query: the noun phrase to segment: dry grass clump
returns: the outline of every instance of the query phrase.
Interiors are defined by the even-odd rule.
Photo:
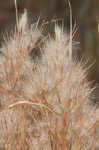
[[[89,105],[92,94],[94,88],[91,88],[91,83],[88,82],[86,78],[87,72],[89,70],[85,69],[83,63],[75,61],[69,57],[70,53],[70,43],[69,36],[65,33],[63,33],[63,30],[57,26],[55,28],[55,36],[52,40],[50,37],[45,40],[45,38],[40,31],[35,25],[28,26],[28,20],[26,12],[25,12],[18,23],[18,27],[12,37],[5,40],[4,44],[1,50],[3,54],[0,59],[0,104],[1,102],[0,111],[0,148],[8,150],[99,150],[99,109],[97,109],[93,106]],[[31,59],[30,53],[38,47],[43,41],[43,46],[39,47],[41,56],[37,57],[35,61]]]

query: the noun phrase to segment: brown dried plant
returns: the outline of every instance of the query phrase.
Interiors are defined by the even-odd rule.
[[[69,54],[71,50],[72,46],[70,46],[70,39],[68,34],[64,32],[62,28],[55,26],[55,38],[46,38],[38,28],[36,24],[29,26],[28,23],[27,12],[25,11],[21,18],[20,18],[15,31],[12,36],[4,39],[4,44],[1,49],[2,55],[0,58],[0,148],[8,150],[99,150],[99,109],[96,109],[96,107],[89,104],[94,88],[91,88],[91,83],[87,81],[86,76],[89,68],[85,69],[84,63],[73,60],[72,55],[70,60]],[[35,48],[41,52],[41,56],[36,57],[33,61],[30,54]],[[39,44],[43,42],[43,45]]]

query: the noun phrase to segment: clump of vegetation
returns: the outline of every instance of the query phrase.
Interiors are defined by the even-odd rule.
[[[91,83],[87,81],[86,77],[88,71],[82,62],[78,62],[72,58],[72,44],[71,37],[66,33],[64,33],[62,28],[55,26],[55,38],[45,37],[42,33],[41,28],[38,28],[36,24],[28,26],[27,12],[25,11],[17,24],[16,29],[12,36],[4,39],[4,43],[1,49],[2,55],[0,58],[0,104],[1,102],[0,111],[0,148],[8,150],[94,150],[99,149],[99,110],[94,106],[90,105],[90,101],[94,88],[91,88]],[[35,56],[35,60],[32,59],[30,54],[35,49],[40,51],[40,56]]]

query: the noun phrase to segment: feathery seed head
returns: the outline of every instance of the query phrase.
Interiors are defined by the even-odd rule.
[[[31,50],[35,49],[39,40],[44,38],[41,32],[33,25],[29,28],[28,23],[27,12],[25,11],[19,21],[18,26],[18,32],[14,33],[13,37],[9,38],[9,40],[5,40],[4,46],[0,49],[3,54],[0,60],[0,99],[2,108],[0,111],[0,133],[2,136],[0,139],[0,144],[8,150],[10,150],[16,147],[16,149],[31,149],[40,150],[38,149],[49,150],[55,149],[58,150],[66,150],[68,149],[75,150],[73,149],[90,150],[91,145],[94,150],[97,146],[99,149],[99,139],[96,137],[99,136],[99,110],[89,105],[90,96],[93,90],[91,88],[89,83],[86,78],[86,69],[83,68],[83,64],[81,62],[77,62],[73,59],[69,60],[69,38],[68,34],[64,33],[62,29],[55,25],[55,38],[50,38],[46,40],[40,48],[42,52],[41,60],[40,62],[36,62],[31,59],[30,54]],[[96,130],[98,131],[96,134]]]

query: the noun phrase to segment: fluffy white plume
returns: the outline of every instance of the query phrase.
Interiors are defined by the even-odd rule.
[[[4,46],[0,49],[3,54],[0,60],[0,101],[1,105],[0,112],[0,135],[2,135],[0,138],[0,146],[8,150],[14,149],[18,150],[20,149],[41,150],[39,149],[48,150],[71,150],[77,150],[75,149],[87,150],[99,148],[99,128],[99,109],[95,109],[95,107],[88,105],[92,94],[93,89],[91,89],[90,84],[86,79],[87,69],[84,69],[83,63],[74,60],[69,58],[69,53],[70,49],[69,44],[69,38],[68,34],[62,31],[64,30],[55,25],[55,37],[46,39],[43,44],[40,48],[42,55],[38,57],[40,61],[35,62],[35,61],[31,59],[30,52],[34,50],[38,43],[45,38],[39,30],[32,24],[29,28],[28,22],[27,13],[26,10],[20,19],[18,25],[19,25],[12,37],[5,41]]]

